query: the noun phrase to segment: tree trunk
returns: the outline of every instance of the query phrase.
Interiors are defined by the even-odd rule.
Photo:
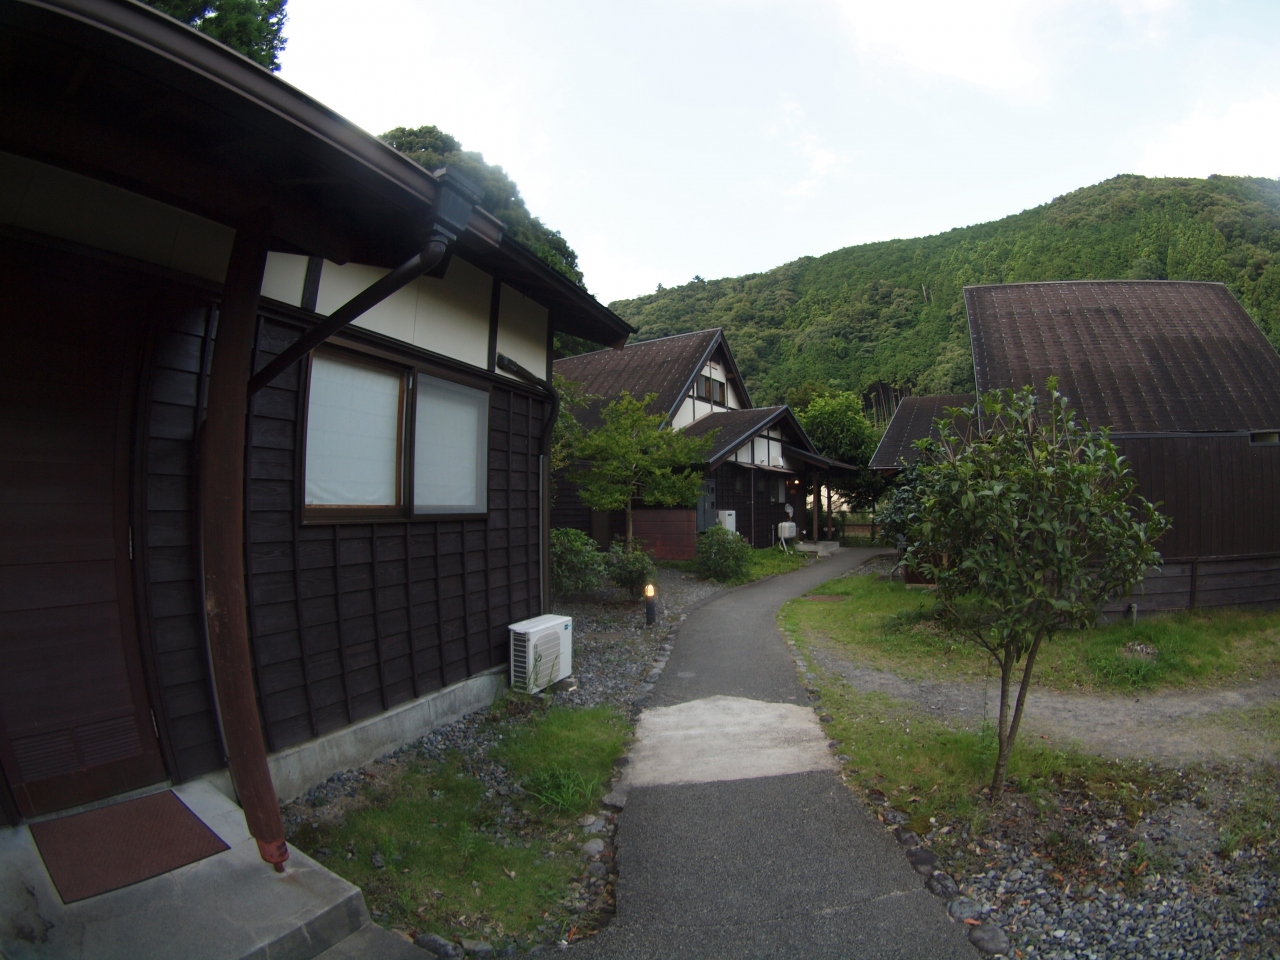
[[[1020,725],[1035,660],[1044,635],[1043,626],[1037,633],[1028,652],[1013,713],[1007,727],[1006,722],[1008,711],[1008,690],[1015,664],[1012,653],[1006,648],[1002,662],[1001,693],[1001,705],[999,719],[999,750],[991,787],[993,803],[997,804],[1001,802],[1009,757]]]
[[[1042,628],[1037,634],[1028,653],[1010,727],[1008,738],[1011,747],[1016,737],[1022,717],[1027,693],[1036,657],[1044,635],[1044,629]]]
[[[633,533],[633,509],[631,501],[629,499],[626,506],[626,522],[625,549],[628,553],[632,551]]]
[[[1001,804],[1009,752],[1009,744],[1007,723],[1008,713],[1009,688],[1013,665],[1012,652],[1006,647],[1003,651],[1000,663],[1001,671],[1000,701],[997,728],[998,749],[996,763],[991,786],[991,802],[995,805]]]

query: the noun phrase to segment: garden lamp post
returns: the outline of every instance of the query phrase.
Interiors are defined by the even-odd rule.
[[[655,586],[651,583],[645,586],[646,625],[653,625],[656,620],[656,607]]]

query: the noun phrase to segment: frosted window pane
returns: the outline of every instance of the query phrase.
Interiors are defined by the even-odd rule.
[[[487,510],[488,393],[432,377],[418,375],[414,478],[414,503],[416,512],[449,513],[478,513]]]
[[[316,505],[394,505],[398,502],[397,451],[401,404],[401,375],[322,355],[313,359],[309,395],[306,461],[306,503]]]

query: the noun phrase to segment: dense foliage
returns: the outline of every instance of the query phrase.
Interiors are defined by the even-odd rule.
[[[657,395],[651,394],[639,401],[625,391],[602,410],[600,426],[579,436],[573,452],[581,468],[576,476],[580,500],[592,510],[626,511],[626,551],[633,547],[633,506],[637,499],[650,506],[694,507],[703,487],[703,465],[714,440],[714,431],[700,438],[665,428],[665,413],[648,413],[647,408]]]
[[[962,289],[969,284],[1124,278],[1220,281],[1227,284],[1275,344],[1280,345],[1280,181],[1248,178],[1156,179],[1125,175],[1054,199],[1051,203],[990,223],[952,230],[935,236],[862,245],[796,261],[762,274],[691,283],[611,305],[647,339],[721,325],[757,403],[783,402],[807,384],[861,392],[878,383],[911,387],[915,394],[965,392],[973,387],[972,363]]]
[[[1104,432],[1093,431],[1078,420],[1051,378],[1046,387],[1047,401],[1038,400],[1031,388],[990,392],[952,419],[940,420],[938,440],[926,439],[916,445],[921,452],[912,490],[915,501],[907,526],[907,565],[935,585],[936,610],[945,627],[986,651],[1001,675],[1001,692],[997,727],[998,751],[991,789],[994,801],[1001,797],[1009,755],[1020,722],[1038,650],[1062,629],[1091,626],[1108,600],[1128,593],[1160,558],[1152,543],[1168,528],[1168,520],[1136,492],[1136,481]],[[1024,661],[1016,704],[1010,715],[1009,699],[1016,666]]]
[[[579,285],[583,286],[583,275],[577,264],[577,255],[558,232],[549,228],[530,213],[516,185],[501,167],[486,163],[481,152],[463,150],[458,140],[434,126],[427,125],[412,129],[398,127],[383,134],[378,138],[431,171],[444,167],[451,168],[472,180],[483,190],[482,207],[505,223],[508,235],[526,246],[544,261]]]
[[[234,49],[274,72],[280,71],[279,55],[284,49],[287,40],[282,33],[286,18],[285,6],[288,0],[146,0],[150,5]]]
[[[592,592],[601,588],[605,574],[604,557],[599,553],[595,541],[584,532],[571,528],[552,528],[549,541],[553,600],[565,594]]]
[[[643,594],[645,586],[652,581],[656,571],[656,567],[650,554],[640,549],[627,549],[615,542],[604,556],[605,567],[607,578],[618,587],[624,590],[634,599],[639,599]]]
[[[834,474],[824,479],[825,486],[842,495],[851,509],[871,508],[885,489],[885,482],[881,475],[866,468],[879,442],[880,434],[865,417],[861,398],[857,394],[846,391],[833,391],[813,398],[796,416],[821,455],[864,469],[853,475]]]
[[[751,560],[752,548],[741,535],[722,526],[715,525],[698,535],[695,560],[698,575],[706,579],[724,582],[737,582],[747,579]]]

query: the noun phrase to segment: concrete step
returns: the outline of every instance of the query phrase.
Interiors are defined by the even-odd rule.
[[[826,557],[838,552],[842,549],[839,541],[820,541],[815,544],[813,541],[800,541],[795,544],[795,549],[803,553],[814,553],[819,557]]]
[[[315,960],[431,960],[434,954],[421,950],[399,935],[370,922],[340,942],[319,955]]]
[[[370,923],[361,890],[294,849],[283,873],[277,873],[261,860],[239,807],[204,780],[174,787],[175,794],[231,848],[224,852],[139,883],[70,904],[62,903],[27,826],[0,829],[0,956],[8,960],[55,957],[70,960],[145,960],[182,957],[186,960],[311,960]]]

